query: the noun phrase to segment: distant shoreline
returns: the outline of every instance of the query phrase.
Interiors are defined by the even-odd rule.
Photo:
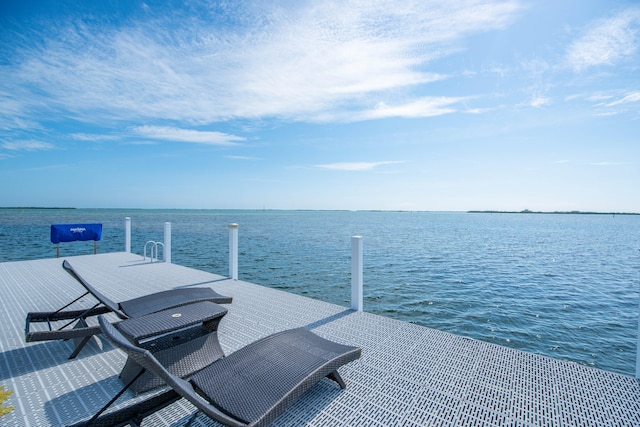
[[[123,210],[173,210],[180,211],[184,210],[191,211],[213,210],[214,211],[268,211],[272,212],[277,211],[316,212],[321,212],[325,211],[330,212],[406,212],[410,213],[417,212],[450,212],[492,214],[548,214],[577,215],[619,215],[638,216],[640,213],[630,212],[602,212],[580,211],[532,211],[527,209],[520,211],[482,210],[456,211],[422,211],[400,210],[381,210],[369,209],[352,211],[348,210],[331,209],[327,210],[319,209],[214,209],[202,209],[188,208],[184,209],[176,208],[87,208],[65,207],[43,207],[31,206],[29,207],[0,207],[0,210],[76,210],[80,209],[105,210],[110,210],[114,209]]]
[[[0,207],[0,209],[4,209],[25,210],[74,210],[78,208],[70,207]]]
[[[564,211],[532,211],[528,210],[516,211],[506,211],[484,210],[472,210],[467,213],[489,213],[512,214],[558,214],[581,215],[640,215],[640,213],[618,212],[604,212]]]

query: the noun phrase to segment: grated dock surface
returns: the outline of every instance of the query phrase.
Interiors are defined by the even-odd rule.
[[[515,426],[640,426],[640,385],[635,378],[511,349],[367,313],[358,313],[339,306],[173,264],[145,262],[139,255],[125,253],[68,257],[88,280],[114,300],[118,301],[180,286],[209,286],[219,293],[233,297],[233,303],[225,306],[229,311],[219,325],[219,338],[224,351],[228,354],[263,336],[289,328],[305,326],[320,335],[338,342],[362,347],[362,358],[339,369],[348,389],[341,390],[328,380],[321,381],[275,422],[275,426]],[[69,424],[90,416],[120,389],[119,373],[126,357],[100,337],[94,337],[75,360],[67,360],[73,344],[61,341],[24,343],[24,323],[26,312],[55,310],[80,295],[83,289],[61,268],[63,258],[0,263],[0,381],[0,386],[13,392],[3,406],[13,406],[14,410],[0,419],[2,426],[55,426]],[[194,409],[188,402],[181,400],[146,419],[144,426],[181,426],[187,422]],[[119,402],[123,405],[149,396],[127,393]],[[212,426],[217,424],[201,415],[192,425]],[[88,305],[94,300],[86,296],[78,305]]]

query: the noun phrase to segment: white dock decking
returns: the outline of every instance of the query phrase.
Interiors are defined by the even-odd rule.
[[[219,327],[220,343],[227,354],[259,338],[283,329],[306,326],[323,337],[362,348],[362,358],[339,369],[348,387],[343,391],[326,379],[312,389],[273,424],[281,426],[640,426],[640,385],[635,378],[523,352],[322,302],[261,286],[171,264],[145,262],[139,255],[120,253],[68,257],[86,279],[116,301],[181,286],[209,286],[221,294],[234,297]],[[1,426],[57,426],[69,424],[92,415],[121,388],[118,374],[125,360],[124,354],[99,337],[94,338],[74,360],[67,360],[73,344],[60,341],[25,343],[24,335],[26,312],[55,310],[83,293],[83,288],[61,268],[63,258],[0,263],[0,386],[14,392],[3,405],[15,408],[0,419]],[[181,400],[148,418],[143,426],[180,426],[187,422],[194,409]],[[201,414],[193,426],[217,425]],[[120,405],[136,397],[126,393]]]

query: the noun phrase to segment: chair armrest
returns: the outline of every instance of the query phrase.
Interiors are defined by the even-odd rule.
[[[219,320],[227,313],[227,309],[215,303],[208,301],[204,301],[196,303],[168,309],[150,314],[137,318],[122,321],[115,324],[116,328],[131,341],[137,343],[141,340],[151,337],[168,333],[199,324],[203,324],[211,331],[216,331]]]

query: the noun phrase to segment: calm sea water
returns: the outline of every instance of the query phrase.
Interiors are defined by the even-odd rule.
[[[0,209],[0,262],[56,256],[55,246],[49,240],[51,223],[103,223],[103,238],[98,244],[99,253],[124,250],[124,217],[132,219],[132,252],[142,254],[146,240],[163,241],[164,222],[172,222],[172,260],[176,263],[224,275],[228,274],[228,223],[239,223],[239,278],[348,307],[350,295],[350,240],[353,235],[363,235],[364,249],[365,310],[370,312],[490,342],[629,375],[634,375],[638,316],[640,272],[640,216],[588,215],[487,214],[415,212],[280,211],[152,210],[79,209],[75,210],[28,210]],[[93,241],[61,244],[61,256],[93,253]]]

